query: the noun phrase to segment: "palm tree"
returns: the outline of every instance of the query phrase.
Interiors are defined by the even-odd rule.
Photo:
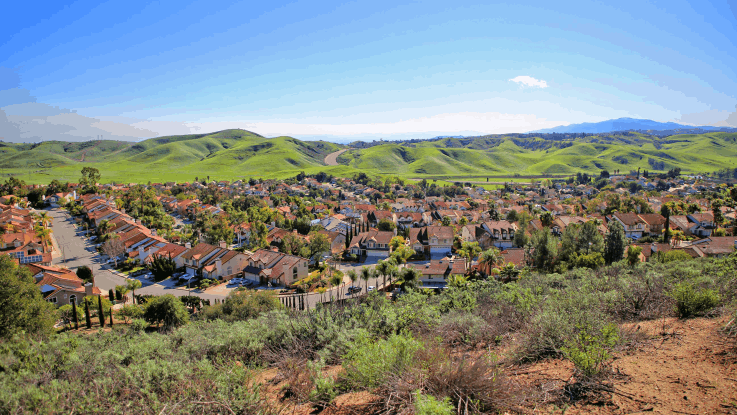
[[[360,277],[365,283],[366,288],[366,292],[368,292],[368,282],[373,275],[372,269],[369,268],[365,266],[361,269]]]
[[[100,236],[101,236],[107,233],[111,230],[112,226],[112,224],[108,221],[110,220],[101,220],[97,227],[97,231],[99,235]]]
[[[48,226],[53,220],[48,214],[47,212],[41,212],[38,216],[44,227],[44,228],[48,227]]]
[[[396,280],[399,274],[399,268],[395,265],[397,264],[390,263],[390,267],[387,271],[387,276],[389,277],[389,281],[390,285]]]
[[[498,249],[492,248],[481,253],[479,260],[479,265],[482,265],[484,268],[487,276],[491,274],[491,269],[502,262],[502,258],[500,254]]]
[[[126,283],[127,287],[132,292],[133,300],[134,305],[135,303],[135,290],[140,288],[143,286],[142,285],[141,281],[134,279],[128,279]]]
[[[388,271],[391,266],[391,264],[387,261],[379,261],[375,268],[378,273],[378,274],[383,276],[383,287],[386,287],[386,278],[388,274]]]
[[[340,285],[340,283],[341,285],[343,280],[341,276],[337,274],[333,274],[330,278],[329,281],[331,285],[333,288]],[[338,289],[338,298],[340,298],[340,292]],[[331,300],[332,298],[332,292],[331,294]]]
[[[358,275],[355,270],[351,269],[347,272],[347,273],[352,285],[353,286],[358,279],[359,278]],[[354,293],[355,292],[352,292],[352,296]]]
[[[475,257],[481,252],[481,248],[479,247],[478,243],[474,242],[473,243],[463,242],[462,247],[458,252],[459,255],[465,258],[467,268],[470,266],[471,260]]]
[[[47,245],[49,243],[51,230],[46,228],[44,228],[37,231],[36,232],[36,236],[40,238],[43,244]]]
[[[421,272],[415,268],[411,267],[407,267],[402,270],[399,275],[399,283],[403,291],[405,291],[409,288],[414,288],[417,284],[421,277]]]

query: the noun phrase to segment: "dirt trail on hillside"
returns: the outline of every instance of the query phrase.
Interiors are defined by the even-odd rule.
[[[343,153],[349,149],[343,149],[329,154],[325,157],[324,161],[326,165],[331,166],[336,166],[340,164],[337,162],[337,158]]]

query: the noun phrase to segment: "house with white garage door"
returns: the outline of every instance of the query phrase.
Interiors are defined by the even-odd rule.
[[[367,232],[362,232],[352,238],[349,248],[351,252],[349,253],[361,256],[365,256],[369,258],[387,258],[390,253],[390,241],[395,236],[394,232],[386,231],[371,230]]]

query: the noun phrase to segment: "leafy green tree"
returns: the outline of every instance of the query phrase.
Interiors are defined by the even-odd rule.
[[[606,263],[609,264],[621,260],[625,252],[627,241],[624,229],[620,222],[616,220],[612,220],[609,224],[609,231],[607,235],[605,243],[604,256]]]
[[[283,237],[281,241],[279,246],[279,250],[284,253],[292,255],[300,255],[305,245],[304,239],[292,233],[289,233]]]
[[[134,305],[126,305],[119,309],[117,314],[122,317],[123,317],[126,324],[131,320],[141,318],[143,315],[143,310],[140,306]]]
[[[548,228],[552,226],[554,219],[554,218],[551,212],[543,212],[540,217],[541,222],[544,227],[548,227]]]
[[[322,254],[330,251],[330,242],[326,235],[316,232],[310,233],[310,238],[309,242],[307,246],[309,254],[309,258],[316,261],[319,257]]]
[[[222,304],[222,312],[227,316],[229,320],[245,320],[255,318],[264,313],[283,308],[283,306],[274,292],[262,290],[235,290],[229,295]]]
[[[531,243],[533,250],[532,255],[532,259],[534,266],[543,271],[550,271],[557,262],[558,258],[558,245],[557,240],[551,233],[550,229],[542,229],[533,234]]]
[[[583,224],[572,224],[566,227],[561,239],[561,256],[564,260],[569,261],[573,259],[577,255],[586,255],[597,252],[601,253],[604,248],[604,239],[598,231],[596,221],[589,221]]]
[[[634,245],[630,245],[627,250],[626,255],[627,253],[627,260],[630,266],[634,267],[636,264],[640,262],[640,258],[639,257],[642,252],[642,247],[641,247]]]
[[[42,295],[33,278],[27,268],[18,266],[8,255],[0,255],[0,339],[9,339],[21,332],[44,335],[52,333],[57,317],[57,311],[52,304],[44,300]]]
[[[79,266],[81,267],[77,268],[76,275],[86,283],[92,283],[94,282],[94,278],[92,270],[89,267],[85,266]]]
[[[183,303],[171,294],[152,298],[145,304],[144,309],[143,318],[150,324],[160,324],[165,328],[174,328],[185,324],[189,322],[189,314]]]
[[[441,222],[442,224],[442,226],[450,226],[451,224],[451,218],[448,216],[444,216],[446,217],[443,217]]]
[[[378,230],[381,231],[392,231],[396,228],[396,224],[392,221],[388,219],[384,219],[380,220],[377,226]]]
[[[65,325],[69,325],[73,322],[77,322],[82,316],[81,310],[77,309],[73,304],[67,304],[58,308],[57,312]],[[77,312],[77,316],[73,315]]]
[[[477,242],[463,242],[461,248],[457,253],[466,260],[467,268],[470,264],[471,260],[479,254],[482,250]]]
[[[176,269],[176,265],[174,260],[169,256],[158,255],[154,255],[152,260],[148,265],[148,269],[152,272],[155,281],[159,282],[169,277],[173,274]]]

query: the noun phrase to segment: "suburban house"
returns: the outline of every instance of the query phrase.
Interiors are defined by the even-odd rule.
[[[665,219],[662,215],[653,213],[651,214],[639,214],[638,216],[645,222],[646,226],[646,230],[649,236],[658,237],[662,235],[664,230],[665,223]]]
[[[446,286],[447,278],[453,275],[465,275],[467,270],[465,261],[462,259],[451,260],[453,259],[443,259],[441,260],[433,260],[426,264],[409,264],[408,266],[413,267],[422,273],[420,280],[422,288],[443,288]]]
[[[691,225],[688,231],[693,235],[704,238],[709,237],[715,228],[714,217],[711,212],[705,212],[703,213],[695,213],[687,215],[687,217]]]
[[[44,252],[44,246],[42,241],[36,235],[33,231],[28,232],[8,233],[0,235],[0,254],[6,254],[16,259],[19,264],[35,264],[50,265],[52,261],[52,256],[50,252]]]
[[[59,206],[65,205],[71,201],[76,200],[76,192],[72,192],[70,193],[59,193],[53,194],[46,198],[45,200],[51,207],[56,208],[61,207]]]
[[[337,232],[333,232],[325,230],[321,230],[317,232],[325,235],[330,242],[331,246],[330,251],[333,255],[344,251],[346,243],[346,237],[344,234]]]
[[[517,225],[504,220],[497,221],[487,221],[478,226],[473,230],[475,237],[475,241],[479,243],[479,246],[483,249],[487,249],[493,246],[503,249],[512,247],[515,233],[517,230]],[[469,242],[474,241],[472,237],[471,230],[467,227],[462,228],[462,237],[469,237]],[[465,235],[463,229],[466,229]]]
[[[268,283],[272,285],[282,285],[286,286],[308,276],[308,260],[301,257],[286,254],[276,251],[264,249],[259,249],[251,255],[246,266],[243,271],[243,277],[258,283]]]
[[[632,239],[639,239],[647,232],[647,223],[635,213],[614,213],[612,216],[612,220],[616,220],[621,223],[624,229],[626,237]]]
[[[204,265],[210,258],[220,252],[220,248],[206,243],[199,243],[194,248],[190,248],[182,254],[181,258],[187,274],[194,276],[201,276]]]
[[[698,257],[712,257],[721,258],[729,255],[733,253],[737,250],[737,237],[733,236],[726,236],[724,237],[710,237],[695,241],[684,247],[684,249],[691,250],[690,255]]]
[[[244,269],[249,265],[249,261],[250,253],[243,253],[227,249],[220,247],[216,253],[203,262],[202,271],[202,277],[205,278],[220,280],[229,280],[241,274]]]
[[[73,272],[67,269],[49,266],[42,266],[30,265],[29,268],[33,274],[37,285],[41,291],[44,299],[56,305],[57,307],[73,303],[74,302],[78,304],[80,300],[86,296],[99,295],[101,294],[100,290],[91,283],[86,284]]]
[[[390,248],[389,244],[391,240],[395,235],[394,232],[371,230],[367,232],[362,232],[352,238],[349,248],[351,254],[376,258],[387,258],[390,252]]]
[[[451,251],[454,238],[454,231],[453,227],[447,226],[428,226],[421,228],[413,228],[409,230],[409,234],[408,243],[416,252],[420,252],[432,254],[440,254],[444,255]]]

